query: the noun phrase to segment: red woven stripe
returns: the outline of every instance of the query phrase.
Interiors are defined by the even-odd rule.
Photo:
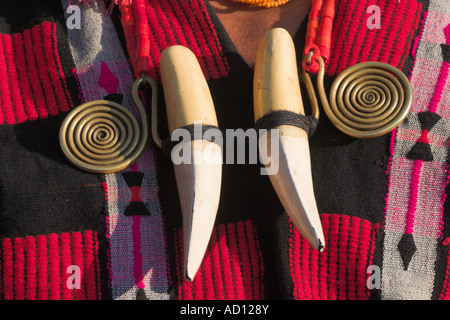
[[[146,9],[150,28],[151,52],[150,70],[155,72],[154,77],[158,78],[159,69],[158,64],[162,51],[169,46],[177,44],[189,47],[197,58],[200,65],[207,79],[212,78],[216,79],[228,75],[228,66],[225,58],[222,56],[219,41],[208,15],[203,2],[193,1],[146,1]],[[181,25],[189,25],[189,28],[182,28]]]
[[[297,233],[299,231],[294,227],[292,232],[296,235],[297,241],[295,241],[301,244],[297,247],[300,248],[299,259],[295,262],[300,261],[302,268],[302,274],[304,278],[300,280],[303,284],[307,299],[314,299],[312,289],[312,285],[310,282],[311,275],[310,258],[311,249],[309,244],[305,241],[301,241],[301,240]],[[303,259],[302,257],[307,257],[307,259]],[[298,278],[297,281],[298,283]]]
[[[191,24],[193,24],[193,21],[189,21],[185,11],[186,10],[185,5],[183,8],[183,3],[179,1],[170,1],[173,7],[176,19],[179,19],[179,21],[182,26],[189,25],[190,28],[183,28],[183,32],[189,44],[189,47],[198,59],[201,67],[204,72],[206,77],[208,76],[206,64],[199,48],[198,42],[197,40],[198,34],[193,32],[197,32],[201,31],[197,28],[191,27]]]
[[[369,61],[378,61],[385,62],[388,60],[381,61],[381,59],[385,58],[392,53],[390,50],[392,48],[392,44],[398,31],[396,28],[401,20],[403,13],[400,7],[401,3],[389,1],[382,10],[383,14],[387,17],[392,17],[386,22],[384,24],[380,30],[378,30],[379,33],[377,41],[374,44],[373,48]],[[402,2],[405,4],[405,1]]]
[[[354,63],[363,62],[369,61],[369,57],[371,53],[372,48],[375,41],[383,41],[377,37],[378,35],[378,30],[376,29],[372,29],[370,30],[366,30],[366,35],[363,37],[365,38],[364,45],[360,45],[360,53],[359,58],[355,59],[354,58]],[[358,35],[358,37],[362,36],[363,35]],[[369,15],[366,16],[369,17]]]
[[[154,15],[158,17],[159,19],[160,24],[161,28],[166,32],[164,32],[166,39],[166,43],[170,46],[175,45],[178,43],[177,38],[177,36],[174,31],[170,22],[167,17],[166,13],[163,9],[162,7],[164,6],[168,6],[169,5],[167,1],[163,1],[163,3],[160,2],[162,1],[154,1],[153,4]]]
[[[155,14],[161,17],[161,22],[167,34],[167,36],[171,45],[177,44],[185,46],[189,46],[187,40],[181,25],[175,14],[175,10],[172,3],[169,1],[160,0],[157,5],[154,6],[155,10]],[[173,32],[168,32],[166,31],[170,30]],[[168,28],[166,29],[166,25]]]
[[[69,92],[65,78],[64,72],[63,70],[58,51],[57,44],[56,24],[52,24],[51,36],[53,48],[52,49],[53,58],[55,62],[55,67],[58,72],[55,76],[55,79],[58,79],[60,87],[59,86],[55,87],[57,92],[61,91],[64,95],[64,100],[62,95],[58,92],[58,98],[61,96],[62,101],[57,105],[62,113],[68,111],[74,107],[74,105]]]
[[[0,82],[0,94],[1,98],[0,100],[4,121],[9,124],[15,123],[16,121],[12,104],[11,90],[8,85],[8,74],[6,57],[5,52],[6,51],[4,41],[4,34],[0,38],[0,75],[4,78]]]
[[[347,68],[357,63],[368,61],[375,61],[386,62],[399,68],[402,67],[408,50],[410,41],[419,21],[419,14],[421,6],[416,0],[398,1],[388,1],[384,0],[376,2],[368,0],[359,1],[357,0],[342,0],[339,4],[332,34],[332,52],[330,61],[328,67],[328,75],[333,76],[340,73]],[[376,5],[380,8],[381,18],[381,29],[368,29],[366,21],[371,17],[372,13],[367,13],[366,10],[371,5]]]
[[[218,240],[218,234],[216,228],[215,228],[212,233],[210,241],[211,258],[212,264],[212,269],[215,288],[216,294],[216,299],[223,300],[225,299],[225,289],[224,278],[222,275],[222,267],[220,258],[220,254]]]
[[[94,266],[95,264],[95,271],[96,293],[96,297],[95,297],[98,301],[102,299],[101,287],[101,283],[100,278],[101,280],[100,262],[98,258],[99,254],[99,245],[97,232],[95,232],[94,235],[94,242],[93,251],[92,253],[95,259]]]
[[[291,273],[296,273],[294,274],[302,275],[302,269],[301,262],[299,258],[301,249],[300,246],[299,237],[293,237],[293,225],[291,222],[289,230],[290,232],[289,247],[290,267]],[[298,284],[297,281],[302,279],[305,277],[300,277],[296,278],[293,278],[294,286],[293,295],[294,299],[298,300],[302,300],[306,299],[305,291],[300,289],[304,288],[304,283]],[[298,250],[292,250],[292,248],[299,248]],[[301,263],[293,263],[293,261],[297,261]]]
[[[147,2],[147,13],[150,26],[152,30],[155,30],[151,36],[153,38],[162,40],[157,51],[150,54],[152,61],[150,62],[153,66],[149,69],[154,71],[154,77],[158,77],[159,71],[158,63],[160,54],[166,47],[179,44],[180,45],[189,46],[184,37],[183,32],[177,18],[174,14],[174,10],[170,2],[171,1],[153,1],[150,3]],[[153,35],[157,33],[157,36]]]
[[[348,285],[347,272],[347,266],[348,260],[347,262],[348,252],[348,244],[350,220],[350,216],[344,215],[340,217],[340,228],[338,246],[339,246],[338,261],[339,266],[338,281],[339,286],[338,287],[338,297],[341,301],[347,298]]]
[[[356,282],[357,283],[356,290],[356,298],[361,299],[367,298],[369,294],[368,289],[366,284],[367,276],[366,272],[367,268],[366,262],[370,257],[369,251],[372,240],[372,226],[366,219],[361,222],[361,235],[359,241],[359,245],[356,269],[356,273],[357,277]]]
[[[208,39],[210,43],[210,48],[215,59],[218,67],[220,76],[224,77],[228,76],[229,70],[229,66],[226,58],[222,56],[222,48],[219,41],[214,25],[211,21],[206,9],[203,1],[198,2],[198,3],[205,18],[206,19],[201,21],[204,22],[205,30],[209,33]]]
[[[340,246],[339,245],[339,233],[341,225],[340,221],[340,217],[337,215],[331,215],[331,217],[328,229],[328,238],[329,240],[327,244],[329,248],[328,252],[329,256],[329,290],[328,294],[330,300],[336,300],[338,297],[338,293],[340,285],[338,281],[338,263]]]
[[[207,300],[211,300],[215,299],[215,287],[213,277],[213,270],[211,267],[210,249],[208,247],[208,252],[205,256],[205,258],[203,262],[203,268],[204,272],[202,272],[203,283],[204,293],[204,298]]]
[[[0,104],[0,124],[6,123],[10,124],[21,123],[30,120],[35,120],[39,117],[44,118],[55,115],[62,111],[68,111],[73,105],[65,81],[57,49],[56,23],[45,22],[41,25],[37,25],[32,28],[21,33],[0,35],[0,94],[2,98]]]
[[[234,223],[228,223],[227,226],[227,230],[229,241],[230,252],[231,266],[233,276],[236,296],[234,297],[238,300],[242,300],[245,299],[245,295],[244,290],[242,272],[240,264],[241,257],[238,250],[236,234],[236,228]]]
[[[246,244],[247,240],[245,233],[245,226],[244,222],[240,221],[236,224],[237,243],[240,244],[236,247],[239,251],[238,256],[240,257],[241,265],[243,269],[242,271],[242,275],[244,282],[243,286],[245,291],[244,294],[246,296],[255,296],[255,287],[253,281],[251,270],[250,259],[250,254],[249,249]]]
[[[16,68],[14,55],[13,50],[12,38],[11,35],[3,35],[3,46],[7,68],[9,80],[12,99],[12,105],[14,110],[15,122],[25,122],[27,119],[24,108],[23,101],[21,96],[20,83],[18,80],[18,72]],[[23,68],[22,70],[18,69],[22,72],[27,72]]]
[[[33,96],[31,89],[29,76],[29,72],[18,72],[18,78],[21,84],[22,96],[23,98],[25,111],[29,120],[37,120],[38,116]],[[24,48],[23,35],[19,33],[13,34],[14,54],[15,60],[18,70],[27,70],[28,66],[26,64]]]
[[[313,250],[317,255],[318,260],[319,264],[319,271],[318,275],[319,281],[319,299],[324,300],[328,300],[328,291],[329,293],[328,283],[329,281],[328,276],[330,269],[329,262],[330,264],[329,255],[329,249],[327,252],[323,252],[326,254],[325,257],[319,257],[317,250]],[[329,218],[322,221],[322,226],[324,230],[329,230],[330,224]]]
[[[3,239],[1,243],[1,263],[0,267],[1,275],[0,290],[3,294],[3,299],[28,300],[40,299],[45,300],[74,299],[99,299],[100,295],[98,249],[97,234],[91,231],[87,231],[82,234],[78,232],[74,233],[72,239],[70,234],[64,233],[60,235],[54,234],[36,236],[38,237],[29,236],[25,238]],[[72,265],[76,265],[84,269],[81,275],[82,283],[82,289],[68,289],[67,282],[71,274],[67,273],[67,268]],[[71,255],[73,245],[74,259]]]
[[[263,299],[261,283],[263,272],[263,262],[259,252],[260,251],[257,238],[251,221],[246,221],[235,224],[219,225],[213,230],[208,248],[201,266],[196,276],[192,282],[182,281],[178,288],[178,297],[181,300],[200,299],[234,300],[253,299]],[[179,278],[182,279],[183,252],[182,243],[182,229],[175,230],[175,240],[177,259],[176,269]]]
[[[194,299],[197,300],[204,300],[205,298],[205,296],[203,286],[203,273],[202,269],[199,269],[197,274],[196,277],[198,278],[197,281],[193,282],[193,289]]]
[[[72,235],[72,244],[73,260],[73,264],[80,268],[81,278],[81,289],[75,291],[75,300],[85,300],[86,298],[85,291],[86,285],[85,272],[85,268],[83,256],[82,237],[80,232],[74,232]]]
[[[414,20],[415,12],[408,10],[408,5],[411,5],[408,0],[398,2],[396,10],[399,13],[394,20],[393,18],[392,28],[388,31],[389,35],[385,45],[388,47],[392,47],[396,46],[400,43],[405,43],[406,39],[407,41],[408,28],[401,28],[401,26],[409,25]],[[397,57],[402,55],[403,51],[398,50],[393,56],[390,53],[383,50],[379,56],[379,61],[387,63],[393,59],[394,56],[397,60]]]
[[[35,238],[31,236],[27,236],[25,239],[25,252],[26,256],[25,260],[26,268],[26,300],[33,300],[37,299],[37,274],[36,251],[36,243]]]
[[[335,74],[338,67],[338,63],[340,62],[340,58],[346,41],[346,35],[352,19],[350,12],[352,12],[352,8],[356,5],[354,0],[342,0],[337,7],[338,8],[336,17],[336,21],[333,28],[331,45],[332,51],[331,57],[329,65],[329,74]]]
[[[418,26],[419,22],[422,5],[414,0],[409,0],[407,6],[408,14],[405,20],[408,21],[412,21],[412,26]],[[396,66],[401,69],[403,66],[406,56],[408,52],[409,46],[404,46],[404,49],[401,55],[395,55],[390,57],[390,61],[387,62],[390,64]],[[399,37],[399,39],[405,39],[405,44],[409,44],[413,42],[412,39],[415,31],[414,27],[409,30],[406,28],[400,28],[401,30]]]
[[[253,299],[258,300],[263,299],[263,292],[264,288],[262,285],[263,271],[264,273],[263,267],[264,267],[260,249],[259,248],[259,243],[256,232],[254,229],[253,224],[251,220],[245,221],[248,241],[248,246],[250,254],[250,266],[252,266],[252,279],[254,279],[254,283],[255,291]]]
[[[348,247],[348,254],[347,258],[348,264],[348,289],[349,287],[348,297],[351,301],[356,299],[356,289],[355,289],[357,285],[356,278],[357,277],[356,268],[358,253],[358,243],[360,232],[360,226],[359,219],[351,219],[349,236]]]
[[[321,217],[324,230],[325,240],[328,245],[323,253],[319,253],[313,249],[294,227],[292,226],[290,252],[290,267],[293,284],[293,299],[367,299],[369,294],[366,284],[367,275],[366,270],[371,263],[374,246],[375,234],[378,226],[356,217],[350,217],[343,215],[336,215],[322,214]]]
[[[308,257],[309,257],[310,278],[311,284],[311,288],[312,296],[314,300],[320,299],[319,290],[319,276],[318,257],[319,259],[317,250],[312,249],[310,245],[308,243],[307,247],[307,251],[309,251]]]
[[[30,77],[30,84],[31,82],[33,96],[35,97],[37,111],[40,118],[44,118],[49,117],[45,106],[46,102],[44,97],[43,90],[39,76],[39,71],[36,62],[35,51],[33,46],[32,39],[31,30],[25,30],[23,34],[24,40],[25,54]]]
[[[3,269],[2,267],[3,273],[3,283],[2,281],[3,287],[3,300],[11,300],[14,298],[13,289],[14,273],[13,254],[12,243],[10,239],[3,239],[2,244],[2,255]]]
[[[374,44],[368,61],[377,61],[381,58],[381,54],[385,51],[390,51],[389,43],[393,44],[392,43],[398,30],[394,28],[399,25],[398,24],[403,12],[396,9],[402,4],[395,1],[387,1],[381,9],[383,16],[387,21],[383,20],[382,27],[378,30],[377,39]],[[391,52],[387,53],[390,54]],[[405,1],[402,2],[405,3]]]
[[[212,48],[215,47],[215,43],[212,41],[213,37],[211,33],[211,29],[206,20],[206,9],[204,5],[203,1],[191,1],[185,3],[191,7],[187,9],[190,14],[197,13],[196,15],[192,16],[190,20],[195,20],[198,24],[196,28],[199,28],[197,32],[196,32],[201,50],[206,62],[208,68],[208,72],[210,76],[214,79],[220,79],[220,74],[216,63],[217,53],[215,55]]]
[[[218,227],[218,242],[219,246],[220,258],[222,269],[224,279],[225,299],[234,299],[234,288],[233,277],[230,264],[230,258],[229,249],[227,245],[227,237],[226,233],[225,226],[221,224]]]
[[[60,269],[59,240],[57,234],[50,234],[48,237],[48,246],[49,254],[48,252],[49,260],[49,300],[56,300],[60,298],[60,288],[61,284],[60,273]]]
[[[63,233],[60,237],[60,247],[61,253],[60,257],[61,261],[61,277],[62,285],[61,298],[64,300],[69,300],[73,299],[74,290],[70,289],[67,283],[67,277],[71,275],[67,273],[68,267],[72,265],[71,246],[71,239],[69,233]]]
[[[41,40],[45,37],[50,35],[43,34],[42,26],[39,25],[32,28],[31,32],[32,32],[33,43],[36,51],[35,50],[37,64],[39,71],[39,77],[41,81],[45,96],[46,100],[46,104],[48,109],[49,115],[53,116],[59,113],[57,105],[56,97],[53,89],[51,79],[49,75],[49,68],[48,63],[45,58],[45,51],[53,49],[50,45],[50,47],[44,46],[46,44]]]
[[[151,67],[149,68],[155,70],[155,77],[159,78],[159,63],[162,51],[168,46],[163,30],[162,30],[157,17],[154,12],[153,7],[147,0],[146,3],[146,9],[147,17],[149,22],[150,42],[151,49],[150,50],[150,55],[151,61],[148,62],[153,64],[153,68]]]
[[[349,55],[347,67],[353,65],[357,63],[360,57],[361,49],[364,45],[368,32],[369,32],[366,21],[370,16],[370,14],[367,14],[366,11],[369,6],[369,0],[359,1],[359,8],[361,15],[360,14],[359,26],[356,34],[361,36],[356,36],[354,40],[352,50],[350,50]]]
[[[354,1],[353,13],[347,12],[347,17],[351,17],[351,21],[346,20],[349,24],[347,32],[345,38],[345,43],[342,52],[340,60],[341,62],[338,67],[337,72],[340,73],[348,67],[348,63],[350,59],[350,55],[354,50],[358,50],[355,44],[355,40],[361,37],[366,32],[367,28],[365,21],[362,21],[365,16],[365,5],[364,1]],[[362,25],[366,27],[361,30]],[[364,33],[357,34],[362,31]]]
[[[84,231],[84,253],[86,270],[85,274],[86,282],[86,292],[87,290],[86,296],[88,300],[95,300],[98,296],[97,290],[96,271],[96,264],[94,250],[94,237],[92,231]]]
[[[48,260],[47,239],[45,236],[41,235],[36,238],[37,248],[37,276],[38,294],[37,298],[40,300],[48,300],[48,272],[47,274],[48,266]]]
[[[17,237],[14,241],[14,282],[15,300],[24,300],[25,296],[25,263],[24,258],[25,260],[24,254],[23,239]]]
[[[53,116],[57,114],[61,111],[67,111],[71,108],[69,108],[68,100],[63,89],[63,86],[60,79],[63,79],[61,67],[57,63],[55,55],[56,51],[56,25],[49,22],[44,22],[42,25],[42,33],[43,37],[42,42],[42,46],[44,50],[44,55],[45,59],[51,87],[56,99],[55,104],[50,110],[50,114]]]

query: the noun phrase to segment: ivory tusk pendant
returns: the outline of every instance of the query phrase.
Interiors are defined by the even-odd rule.
[[[305,239],[316,249],[320,252],[326,247],[321,223],[316,203],[313,186],[308,136],[307,132],[301,128],[290,125],[280,125],[275,127],[278,131],[279,154],[276,158],[278,170],[274,173],[269,175],[272,184],[286,212],[295,226]],[[291,36],[284,28],[274,28],[265,34],[258,44],[254,75],[254,108],[255,122],[266,114],[278,111],[288,111],[304,115],[304,110],[298,76],[295,49]],[[267,143],[274,143],[272,134],[269,129],[259,140],[260,146],[267,139]],[[261,159],[266,163],[265,159]]]
[[[192,281],[200,267],[209,242],[216,218],[219,202],[221,187],[222,163],[222,148],[218,144],[202,139],[182,141],[175,146],[172,152],[172,160],[174,160],[173,155],[189,151],[190,155],[183,154],[183,158],[189,161],[174,163],[174,171],[177,184],[182,215],[183,226],[184,278],[188,281]],[[187,47],[176,45],[168,48],[162,53],[160,64],[161,77],[165,97],[169,131],[171,135],[177,129],[198,123],[205,125],[218,126],[214,105],[207,83],[196,57]]]

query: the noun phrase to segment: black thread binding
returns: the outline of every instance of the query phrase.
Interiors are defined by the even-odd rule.
[[[254,128],[257,130],[262,129],[269,130],[275,127],[282,125],[290,125],[298,127],[306,131],[309,137],[313,135],[317,127],[318,123],[318,119],[314,117],[310,116],[306,116],[289,111],[282,110],[280,111],[275,111],[265,115],[256,121]]]

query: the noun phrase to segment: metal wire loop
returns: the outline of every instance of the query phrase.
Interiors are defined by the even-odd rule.
[[[65,118],[60,129],[60,145],[66,157],[72,164],[85,171],[95,173],[109,173],[121,171],[136,161],[142,155],[148,139],[148,126],[146,110],[138,93],[144,84],[150,84],[152,91],[152,105],[156,104],[157,100],[156,83],[150,77],[144,76],[135,81],[132,88],[132,95],[139,112],[140,126],[135,116],[123,106],[115,102],[107,100],[98,100],[85,103],[72,110]]]
[[[319,57],[318,61],[320,66],[317,76],[317,89],[322,106],[326,114],[335,127],[347,135],[358,138],[373,138],[388,133],[398,126],[405,118],[409,112],[412,100],[412,90],[408,79],[400,70],[386,63],[374,62],[366,62],[357,64],[345,70],[337,76],[333,83],[328,98],[324,86],[324,73],[325,67],[323,59]],[[318,108],[318,103],[310,76],[304,69],[303,74],[309,97],[314,108]]]

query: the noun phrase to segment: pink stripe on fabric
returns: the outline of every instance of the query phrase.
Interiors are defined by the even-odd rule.
[[[394,157],[391,171],[389,193],[387,200],[385,223],[384,229],[387,231],[392,231],[400,233],[408,233],[421,236],[434,237],[439,237],[441,226],[443,207],[442,198],[438,196],[430,197],[427,195],[441,195],[445,189],[447,178],[446,163],[434,161],[428,162],[424,162],[420,160],[410,160],[403,157]],[[427,201],[423,201],[426,197]]]
[[[412,234],[414,226],[414,217],[416,210],[417,206],[418,192],[421,168],[422,168],[422,160],[415,160],[413,166],[411,179],[410,190],[410,195],[408,205],[408,209],[406,213],[406,217],[405,234]]]
[[[140,216],[136,215],[132,217],[133,222],[132,225],[133,251],[134,271],[135,282],[138,288],[142,289],[146,288],[143,282],[143,274],[142,268],[143,262],[141,250],[141,235],[140,226],[141,220]],[[136,172],[132,170],[138,167],[134,166],[130,168],[132,172]]]
[[[443,119],[450,119],[450,107],[449,109],[450,101],[450,76],[448,77],[447,77],[446,81],[443,87],[442,94],[439,102],[436,107],[436,113],[438,113],[442,118]]]
[[[132,217],[133,222],[132,225],[133,248],[134,276],[137,287],[142,289],[146,287],[145,286],[142,281],[142,258],[141,249],[140,226],[140,217],[136,215]]]
[[[440,71],[432,98],[429,105],[429,111],[431,112],[435,112],[437,111],[437,107],[441,99],[443,90],[446,83],[446,81],[448,77],[450,68],[450,64],[447,62],[443,62]]]
[[[398,128],[395,128],[391,133],[391,135],[389,149],[390,156],[386,171],[385,172],[386,175],[388,180],[388,190],[390,190],[391,182],[390,174],[392,166],[393,156],[394,158],[395,147],[395,143],[397,136],[398,132]],[[389,200],[389,192],[387,192],[385,196],[385,206],[384,208],[386,213],[387,209]],[[384,228],[385,222],[385,216],[382,224],[382,228]]]
[[[445,39],[445,44],[450,45],[450,24],[449,24],[442,30],[444,31]]]
[[[17,68],[22,66],[17,66],[14,55],[13,50],[14,43],[13,43],[11,35],[3,35],[3,50],[7,64],[7,72],[10,90],[11,90],[12,103],[14,110],[16,122],[21,123],[27,121],[27,116],[25,112],[21,89],[21,84],[19,81],[19,72],[24,72]]]
[[[440,205],[442,209],[442,213],[440,216],[439,226],[439,230],[438,237],[442,239],[442,233],[444,226],[443,215],[443,211],[444,205],[447,199],[447,192],[446,194],[447,187],[450,181],[450,173],[449,166],[447,163],[445,166],[445,172],[447,172],[446,180],[445,181],[442,191],[442,196]]]

